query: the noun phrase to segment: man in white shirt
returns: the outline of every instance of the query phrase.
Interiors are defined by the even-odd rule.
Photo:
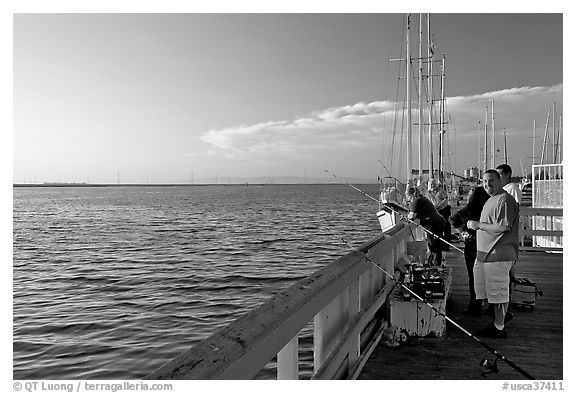
[[[500,175],[504,190],[514,197],[517,203],[520,204],[522,196],[522,193],[520,189],[517,184],[511,181],[512,171],[511,167],[507,164],[500,164],[496,169]]]

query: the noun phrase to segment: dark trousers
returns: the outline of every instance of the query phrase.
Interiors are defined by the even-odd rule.
[[[482,306],[482,300],[477,300],[475,294],[474,285],[474,281],[473,268],[476,258],[477,249],[475,236],[474,238],[470,238],[465,241],[464,253],[465,261],[467,269],[469,285],[470,300],[469,304],[469,308],[474,308]]]
[[[444,239],[449,240],[451,236],[451,226],[449,221],[450,213],[451,209],[450,206],[446,206],[445,208],[438,210],[438,212],[445,220],[445,227],[444,225],[443,235]]]

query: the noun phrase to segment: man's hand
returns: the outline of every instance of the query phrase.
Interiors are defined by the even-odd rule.
[[[467,227],[472,230],[478,230],[480,227],[480,223],[477,221],[469,220],[467,223]]]

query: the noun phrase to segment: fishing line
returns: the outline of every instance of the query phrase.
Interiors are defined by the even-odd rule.
[[[354,251],[363,254],[364,258],[396,283],[396,285],[400,285],[404,289],[408,291],[411,295],[431,308],[436,314],[441,316],[461,331],[474,340],[483,347],[489,351],[499,359],[505,362],[510,366],[528,379],[535,380],[536,378],[522,369],[491,346],[482,341],[450,318],[444,313],[441,312],[401,282],[394,278],[395,277],[380,267],[380,266],[370,259],[366,253],[353,247],[344,237],[339,236],[328,227],[326,227],[330,233],[331,233],[337,238],[341,239],[344,244],[345,244]],[[482,363],[485,367],[490,368],[493,372],[497,372],[496,362],[490,362],[485,358]]]
[[[402,215],[402,220],[405,220],[413,224],[422,228],[426,232],[434,237],[434,238],[443,242],[452,248],[463,254],[465,254],[463,250],[447,241],[439,236],[435,234],[426,228],[405,216]],[[329,170],[324,169],[324,171],[333,177],[340,181],[340,183],[345,184],[351,187],[365,196],[374,201],[380,204],[380,201],[348,182],[340,179],[335,175],[328,171]],[[382,205],[383,208],[392,213],[396,213],[400,214],[393,209],[385,205]]]
[[[388,174],[388,178],[390,178],[394,180],[400,184],[404,186],[406,185],[406,184],[402,182],[398,179],[397,178],[392,176],[390,172],[386,167],[382,161],[381,160],[377,160],[386,171]]]

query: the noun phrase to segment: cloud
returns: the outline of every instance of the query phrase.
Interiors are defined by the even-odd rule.
[[[333,151],[342,148],[381,145],[385,132],[389,137],[394,131],[393,123],[401,124],[400,114],[396,112],[394,103],[382,101],[368,103],[360,102],[350,105],[319,110],[292,120],[274,121],[210,130],[201,135],[201,140],[211,145],[210,154],[218,154],[230,158],[279,155],[312,154],[328,150]],[[562,99],[562,84],[546,87],[522,87],[483,93],[478,95],[449,97],[445,102],[453,122],[451,126],[466,135],[476,135],[479,121],[483,123],[485,107],[494,99],[496,105],[497,126],[513,130],[525,127],[525,124],[532,124],[532,117],[545,115],[553,99]],[[417,119],[416,109],[412,120]]]

